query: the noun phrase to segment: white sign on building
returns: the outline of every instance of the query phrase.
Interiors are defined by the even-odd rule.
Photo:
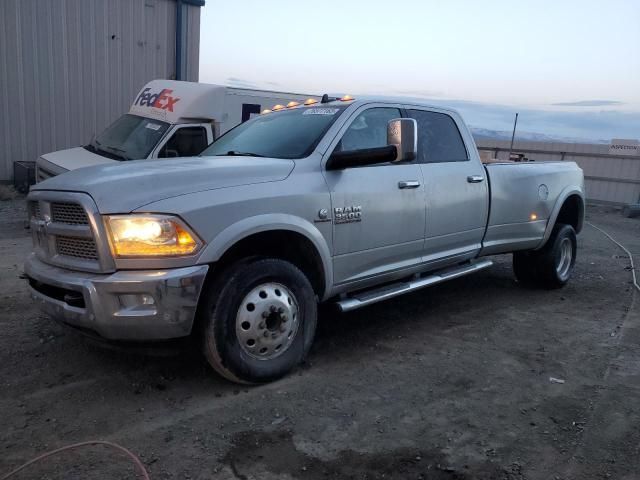
[[[622,139],[612,139],[609,149],[609,154],[616,155],[621,155],[640,156],[640,143],[638,140]]]

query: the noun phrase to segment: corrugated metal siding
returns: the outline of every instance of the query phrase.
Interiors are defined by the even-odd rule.
[[[174,0],[0,0],[0,92],[2,99],[0,110],[0,181],[12,179],[14,160],[34,160],[41,154],[87,143],[93,134],[100,131],[128,109],[137,91],[147,82],[156,78],[175,78],[175,28],[176,4]],[[187,80],[198,81],[200,8],[188,7],[188,37]]]
[[[191,7],[188,9],[187,24],[187,78],[189,79],[193,78],[197,80],[199,77],[199,63],[200,31],[200,8]]]
[[[541,161],[557,160],[574,161],[583,169],[585,177],[585,188],[588,200],[618,204],[640,203],[640,156],[634,156],[609,155],[609,145],[598,144],[529,142],[514,142],[513,153],[524,153],[530,159]],[[497,158],[504,159],[508,158],[509,141],[485,139],[478,139],[476,142],[479,149],[497,152]]]

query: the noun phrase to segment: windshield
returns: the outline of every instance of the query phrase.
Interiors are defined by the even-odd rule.
[[[229,131],[202,152],[201,156],[232,155],[261,156],[267,157],[291,159],[303,158],[310,154],[324,134],[347,106],[307,107],[269,113],[255,117]]]
[[[169,123],[129,114],[125,114],[113,123],[84,148],[97,154],[116,160],[128,160],[143,159],[147,157],[163,136],[169,127]]]

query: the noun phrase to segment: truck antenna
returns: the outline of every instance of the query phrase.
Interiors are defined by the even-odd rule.
[[[509,161],[511,158],[511,156],[513,148],[514,141],[516,130],[517,123],[518,117],[518,113],[516,113],[514,123],[512,135],[510,144],[509,157]]]

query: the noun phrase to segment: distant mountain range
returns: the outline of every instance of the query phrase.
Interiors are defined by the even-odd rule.
[[[568,143],[581,143],[604,144],[609,144],[610,140],[599,140],[578,138],[544,134],[533,132],[520,131],[516,130],[515,141],[557,142]],[[512,132],[508,131],[503,131],[474,127],[470,127],[473,135],[476,140],[481,139],[504,140],[510,141],[511,139]]]

